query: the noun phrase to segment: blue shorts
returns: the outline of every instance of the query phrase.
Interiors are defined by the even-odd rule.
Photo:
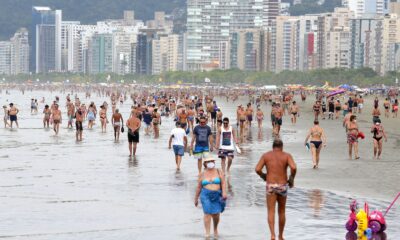
[[[196,159],[200,159],[207,158],[209,154],[209,147],[195,146],[195,149],[193,150],[193,154]]]
[[[184,146],[178,145],[173,145],[174,154],[177,156],[184,156]]]

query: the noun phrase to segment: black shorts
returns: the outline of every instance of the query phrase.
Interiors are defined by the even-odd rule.
[[[10,115],[9,117],[11,122],[16,121],[17,121],[17,115]]]
[[[275,118],[275,124],[279,125],[280,127],[282,124],[282,118]]]
[[[139,131],[137,131],[132,134],[128,132],[128,142],[131,143],[138,143],[139,141]]]
[[[76,127],[76,131],[83,131],[83,125],[81,121],[76,121],[75,123]]]
[[[211,119],[216,119],[216,112],[211,112]]]

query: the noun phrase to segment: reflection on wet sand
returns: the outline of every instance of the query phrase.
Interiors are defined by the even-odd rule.
[[[358,237],[356,233],[354,232],[348,232],[345,237],[346,240],[387,240],[387,236],[386,233],[383,232],[381,233],[372,234],[372,236],[371,238],[367,238],[367,236]]]
[[[321,210],[323,207],[324,201],[324,197],[322,191],[317,189],[315,189],[310,191],[309,190],[308,196],[309,194],[309,205],[314,211],[314,217],[318,218],[320,215]]]
[[[192,205],[198,176],[195,160],[186,153],[183,159],[181,172],[176,172],[173,153],[165,148],[173,122],[172,118],[163,118],[159,139],[144,135],[138,147],[138,156],[128,159],[128,152],[126,135],[121,135],[120,143],[114,143],[111,131],[101,135],[99,123],[91,131],[84,124],[83,142],[76,144],[73,132],[62,128],[59,137],[53,137],[53,131],[40,129],[41,119],[28,115],[21,117],[21,129],[11,131],[0,129],[0,133],[7,141],[1,142],[0,171],[1,186],[0,237],[8,236],[12,239],[27,239],[31,240],[114,239],[137,239],[144,240],[163,239],[170,240],[203,239],[202,218],[201,211]],[[299,181],[295,188],[290,190],[288,198],[286,240],[344,239],[345,235],[344,223],[347,219],[349,199],[342,194],[324,191],[324,179],[341,171],[344,164],[339,153],[343,144],[334,145],[335,139],[331,139],[330,151],[323,155],[319,172],[309,172],[310,154],[303,148],[304,134],[302,128],[308,125],[303,114],[296,128],[288,124],[283,126],[281,133],[287,151],[292,153],[299,166]],[[265,184],[255,176],[254,167],[262,154],[271,149],[272,130],[268,119],[259,131],[256,126],[246,130],[240,138],[242,154],[235,155],[231,171],[227,176],[228,203],[222,218],[219,239],[235,240],[250,239],[248,240],[268,239],[267,214],[265,203]],[[396,214],[390,213],[386,220],[390,225],[386,231],[391,240],[400,235],[400,227]],[[221,107],[229,119],[235,119],[235,106],[221,102]],[[397,167],[397,160],[389,164],[383,161],[379,167],[388,173]],[[15,101],[21,106],[27,106],[21,114],[29,110],[26,100],[16,92]],[[379,209],[387,208],[388,203],[381,200],[367,200]],[[353,164],[353,168],[367,169],[373,164],[367,161]],[[119,108],[123,116],[129,116],[131,104],[125,104]],[[53,96],[46,92],[33,92],[50,100]],[[310,190],[303,188],[307,184],[320,189]],[[377,239],[387,239],[386,234],[373,236]],[[329,134],[334,135],[337,129],[331,128]],[[93,98],[98,103],[105,99]],[[264,105],[263,109],[271,109]]]

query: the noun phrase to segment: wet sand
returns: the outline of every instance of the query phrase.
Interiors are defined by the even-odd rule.
[[[30,98],[45,96],[49,100],[59,93],[26,92],[24,96],[13,90],[13,100],[22,111],[20,115],[20,130],[1,130],[0,155],[0,204],[3,208],[0,212],[0,239],[61,239],[203,239],[202,209],[194,207],[193,201],[197,177],[197,162],[187,155],[183,159],[182,172],[176,173],[173,152],[167,149],[168,135],[173,126],[173,119],[163,119],[160,139],[155,139],[142,135],[136,159],[129,159],[126,135],[122,134],[120,143],[114,143],[112,130],[109,125],[107,133],[102,134],[98,122],[93,130],[84,130],[82,143],[75,143],[75,131],[65,129],[67,122],[63,122],[60,136],[54,137],[53,132],[42,129],[42,114],[30,115]],[[399,189],[399,137],[398,119],[383,120],[386,131],[390,130],[388,143],[384,144],[383,160],[372,160],[372,137],[369,133],[371,119],[369,108],[358,120],[367,137],[360,145],[360,160],[348,160],[345,134],[340,121],[321,120],[321,124],[327,131],[328,147],[322,151],[320,169],[313,171],[310,154],[303,145],[308,128],[312,126],[311,106],[312,102],[309,96],[306,105],[300,104],[303,109],[297,126],[291,126],[289,118],[285,118],[281,136],[285,143],[285,150],[293,154],[299,169],[295,188],[289,192],[287,215],[286,239],[345,239],[346,232],[344,226],[349,210],[350,198],[355,197],[361,202],[368,200],[371,210],[386,208]],[[269,237],[266,219],[265,196],[265,183],[254,174],[254,167],[262,153],[271,149],[272,142],[270,121],[267,117],[260,137],[255,126],[242,143],[243,154],[236,156],[228,182],[228,207],[222,216],[219,239],[263,239]],[[387,217],[388,227],[387,231],[388,239],[393,239],[400,234],[399,207],[398,202]],[[237,103],[227,103],[221,99],[219,103],[225,115],[233,119]],[[128,116],[130,105],[130,100],[120,108],[124,118]],[[265,115],[269,116],[270,106],[263,106]],[[11,97],[1,94],[0,99],[2,103]],[[65,113],[65,97],[61,96],[62,109]],[[94,98],[98,105],[104,99]],[[78,94],[84,103],[84,94]],[[43,107],[39,106],[39,114]]]

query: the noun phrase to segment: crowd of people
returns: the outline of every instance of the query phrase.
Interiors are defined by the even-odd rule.
[[[161,131],[167,130],[160,127],[164,121],[174,121],[175,128],[169,130],[168,148],[172,150],[175,156],[176,171],[180,171],[182,160],[185,154],[191,155],[197,160],[198,180],[194,203],[196,207],[200,198],[204,213],[204,223],[206,236],[210,236],[212,221],[213,225],[214,235],[218,236],[218,226],[220,215],[224,210],[227,198],[226,183],[226,175],[230,175],[235,155],[241,152],[240,144],[252,128],[258,128],[259,132],[263,131],[263,123],[270,122],[272,130],[270,134],[274,137],[272,150],[262,155],[255,169],[256,173],[266,182],[268,217],[271,239],[275,239],[275,210],[278,205],[279,225],[279,239],[283,239],[285,220],[285,208],[288,189],[294,187],[294,179],[297,171],[295,161],[291,155],[283,150],[283,143],[280,137],[284,118],[288,116],[291,125],[296,126],[300,114],[312,112],[314,123],[305,137],[304,145],[310,149],[313,169],[318,169],[320,165],[320,154],[322,149],[327,146],[327,134],[320,124],[320,120],[330,120],[343,119],[343,125],[347,138],[349,158],[359,159],[358,140],[365,137],[357,122],[357,116],[363,113],[364,99],[362,95],[349,92],[344,95],[331,96],[319,92],[315,93],[316,100],[311,109],[305,109],[296,102],[297,97],[303,102],[315,92],[283,90],[279,92],[247,92],[248,100],[247,105],[238,104],[236,111],[236,118],[232,119],[225,116],[218,102],[226,100],[229,105],[236,105],[242,93],[238,91],[207,91],[175,89],[166,90],[162,89],[155,90],[123,91],[116,89],[100,88],[93,91],[85,91],[85,101],[81,101],[77,93],[66,94],[65,106],[60,106],[60,98],[56,97],[49,106],[43,97],[40,103],[35,99],[31,99],[31,114],[38,114],[39,106],[43,105],[43,127],[48,129],[51,125],[55,135],[59,135],[65,116],[67,128],[76,130],[76,142],[82,142],[84,129],[92,129],[99,121],[102,133],[107,132],[110,121],[114,134],[114,140],[117,144],[120,140],[120,133],[126,132],[130,157],[135,157],[142,132],[147,137],[159,138]],[[378,159],[382,156],[383,140],[387,141],[387,136],[382,124],[380,108],[384,108],[384,117],[397,118],[398,106],[397,95],[386,97],[382,105],[376,96],[372,112],[371,133],[373,140],[373,156]],[[13,103],[4,106],[4,128],[19,128],[18,117],[20,111]],[[123,116],[118,107],[129,102],[128,97],[132,103],[129,116]],[[93,92],[107,101],[100,103],[100,107],[90,100]],[[264,105],[270,106],[270,120],[265,119]],[[215,165],[218,157],[221,161],[220,169]],[[287,169],[290,169],[290,177],[287,176]],[[211,153],[216,152],[217,158]],[[255,119],[257,125],[252,124]]]

